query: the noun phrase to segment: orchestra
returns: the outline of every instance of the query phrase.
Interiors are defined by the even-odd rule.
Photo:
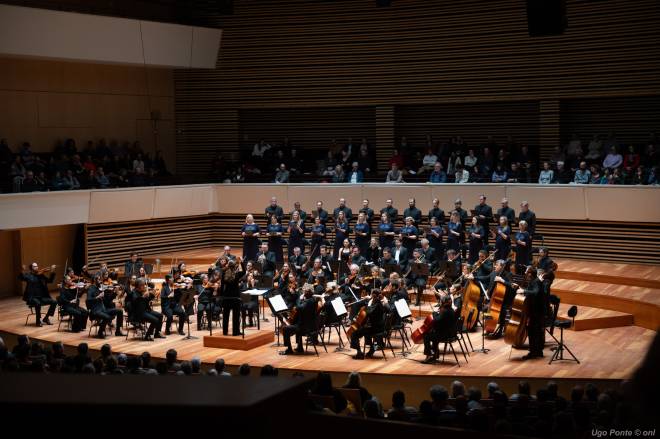
[[[425,363],[432,363],[439,357],[438,344],[450,332],[459,315],[464,315],[467,306],[473,309],[472,322],[478,321],[483,312],[494,318],[483,327],[490,340],[505,335],[516,294],[529,297],[529,314],[524,321],[528,328],[530,352],[525,358],[536,358],[543,355],[543,326],[546,318],[550,289],[557,266],[546,247],[539,248],[537,257],[531,244],[537,219],[526,201],[522,203],[518,222],[505,197],[496,215],[481,194],[468,227],[464,229],[467,216],[458,198],[447,222],[438,198],[425,219],[412,197],[401,219],[390,198],[380,213],[380,220],[372,236],[371,228],[374,212],[365,198],[354,226],[350,227],[352,212],[343,198],[330,217],[320,201],[310,215],[314,223],[309,229],[305,225],[305,214],[298,202],[286,219],[275,197],[265,211],[266,228],[260,241],[260,227],[250,213],[240,231],[243,242],[243,258],[231,254],[231,247],[225,246],[220,257],[203,273],[189,270],[184,262],[173,261],[158,294],[147,272],[148,264],[134,251],[123,265],[123,274],[102,262],[95,273],[85,264],[78,275],[72,267],[67,267],[59,287],[60,293],[56,301],[49,296],[48,284],[54,282],[56,265],[41,270],[35,261],[18,276],[26,285],[23,299],[34,311],[37,326],[48,325],[59,304],[62,315],[71,316],[71,332],[82,332],[87,326],[88,317],[98,328],[97,336],[104,339],[107,327],[114,327],[116,335],[122,335],[124,313],[131,325],[144,325],[143,339],[149,341],[171,335],[176,316],[178,335],[184,335],[184,325],[192,314],[197,314],[197,331],[222,318],[222,335],[236,336],[241,335],[242,292],[266,285],[264,298],[280,295],[287,307],[282,323],[286,356],[302,352],[302,338],[319,330],[318,324],[343,326],[358,359],[369,358],[387,342],[383,335],[391,325],[412,325],[412,318],[400,319],[395,303],[402,300],[408,304],[413,293],[419,307],[426,291],[438,297],[437,308],[420,328],[425,329],[418,339],[424,343]],[[332,302],[339,298],[346,306],[346,314],[338,315]],[[533,273],[525,283],[512,280],[523,273]],[[183,304],[182,297],[189,291],[190,302]],[[290,343],[294,335],[298,344],[295,350]],[[42,320],[41,306],[49,307]],[[363,353],[362,344],[369,345],[369,350]],[[491,229],[493,219],[499,224]]]

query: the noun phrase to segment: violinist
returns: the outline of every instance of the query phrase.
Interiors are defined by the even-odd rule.
[[[378,264],[382,255],[381,248],[378,244],[378,239],[374,237],[375,238],[371,238],[370,244],[366,251],[365,257],[367,261],[374,264]]]
[[[490,274],[493,270],[493,266],[492,262],[488,258],[488,252],[483,249],[478,252],[478,259],[475,265],[478,264],[479,266],[473,274],[474,279],[480,282],[485,286],[489,285],[490,281]]]
[[[288,277],[291,272],[290,267],[288,263],[283,263],[281,270],[277,271],[274,277],[274,283],[273,281],[274,288],[281,291],[285,288],[288,281]]]
[[[531,234],[527,231],[528,225],[526,221],[522,220],[519,224],[519,231],[515,234],[516,250],[515,263],[516,269],[516,273],[524,273],[527,266],[530,265],[531,253]]]
[[[290,309],[294,307],[299,297],[297,279],[294,273],[289,273],[287,281],[284,285],[284,289],[282,291],[282,295],[287,306]]]
[[[430,364],[436,361],[439,357],[439,343],[443,340],[451,336],[456,330],[456,321],[457,317],[452,306],[452,298],[448,293],[441,296],[440,305],[440,309],[433,313],[433,319],[432,328],[424,334],[424,353],[427,357],[422,362],[426,364]]]
[[[163,321],[163,314],[152,309],[151,302],[155,299],[155,295],[153,289],[149,289],[147,282],[143,277],[136,280],[135,291],[137,295],[133,303],[133,308],[134,318],[139,322],[148,322],[149,326],[144,336],[144,341],[152,341],[156,338],[166,338],[160,333]]]
[[[85,309],[79,306],[79,292],[74,281],[67,275],[65,277],[60,290],[60,294],[57,300],[58,303],[61,307],[63,313],[72,317],[71,331],[75,333],[83,331],[86,328],[89,312]]]
[[[339,320],[334,308],[332,301],[341,296],[339,294],[336,282],[328,282],[326,285],[325,297],[322,312],[325,318],[324,321],[326,325],[336,324]]]
[[[307,274],[307,283],[314,285],[315,294],[322,294],[325,290],[325,285],[326,281],[325,277],[325,273],[322,267],[320,258],[316,258],[312,267]]]
[[[137,275],[139,270],[143,265],[142,259],[138,257],[138,252],[131,252],[129,260],[125,262],[124,267],[124,276],[129,278],[133,275]]]
[[[202,331],[202,322],[204,314],[206,314],[208,326],[212,324],[212,320],[214,305],[220,285],[218,281],[211,283],[207,274],[201,274],[201,285],[197,285],[197,290],[198,294],[196,295],[198,304],[197,307],[197,330]],[[216,280],[219,276],[219,273],[216,269],[212,274]],[[221,258],[221,265],[223,260],[226,265],[226,259]]]
[[[383,297],[380,289],[373,289],[371,292],[371,297],[365,308],[366,316],[366,320],[363,325],[351,334],[350,346],[357,351],[353,358],[360,360],[373,357],[376,349],[375,343],[379,346],[384,347],[384,339],[380,336],[375,340],[375,335],[383,333],[386,313],[387,299]],[[370,346],[369,350],[366,354],[362,352],[360,342],[363,337],[365,338],[365,344]]]
[[[543,357],[544,339],[544,328],[549,292],[549,283],[545,278],[545,271],[539,268],[536,272],[536,276],[525,289],[520,288],[515,292],[521,293],[529,297],[530,301],[528,309],[528,316],[527,325],[529,340],[529,353],[522,357],[524,360]]]
[[[258,270],[254,269],[252,261],[248,261],[243,275],[240,279],[239,286],[239,290],[242,292],[256,288],[260,276]],[[259,302],[257,296],[250,296],[250,303],[243,303],[243,312],[247,313],[248,319],[247,326],[254,327],[254,316],[258,311]]]
[[[355,300],[354,294],[358,298],[360,297],[360,293],[361,285],[358,281],[359,266],[352,264],[349,268],[349,273],[341,277],[338,284],[341,286],[341,293],[342,297],[345,302],[354,302]]]
[[[105,294],[105,290],[102,284],[102,277],[97,275],[94,279],[94,284],[88,290],[87,294],[86,307],[89,311],[90,318],[98,321],[98,338],[105,339],[105,328],[112,322],[113,318],[116,320],[115,336],[121,336],[126,335],[121,332],[124,315],[122,309],[106,309],[103,300]]]
[[[263,275],[272,278],[274,274],[276,267],[276,257],[275,252],[269,251],[269,247],[267,243],[263,242],[260,247],[259,251],[256,256],[256,261],[262,266],[261,273]]]
[[[303,297],[299,298],[295,306],[297,310],[294,321],[290,324],[284,327],[284,343],[286,347],[285,351],[280,352],[281,355],[289,355],[294,354],[291,343],[291,337],[295,334],[297,346],[295,352],[301,354],[305,352],[302,346],[302,339],[303,335],[308,333],[317,329],[318,318],[317,307],[317,298],[313,296],[314,290],[311,285],[307,284],[303,286]]]
[[[27,305],[34,308],[36,319],[36,326],[40,327],[44,324],[48,325],[52,324],[49,318],[54,315],[57,303],[50,295],[47,284],[52,283],[55,277],[55,264],[40,270],[36,262],[31,262],[29,272],[23,264],[23,270],[18,277],[19,280],[26,282],[23,298]],[[41,317],[41,306],[48,305],[48,310],[42,321]],[[50,275],[46,275],[49,271]]]
[[[181,297],[181,286],[175,287],[173,278],[171,274],[166,274],[160,297],[161,303],[161,312],[166,317],[165,334],[170,335],[174,315],[178,315],[178,333],[181,335],[185,335],[183,328],[187,318],[186,312],[181,306],[179,302]]]
[[[364,276],[359,279],[361,284],[366,288],[371,289],[375,288],[382,289],[384,280],[381,275],[381,270],[379,266],[373,265],[370,269],[370,276]]]
[[[137,295],[135,290],[137,278],[137,276],[133,274],[128,280],[128,284],[126,288],[126,292],[123,307],[129,320],[133,320],[132,318],[133,302]],[[114,296],[114,292],[110,291],[105,285],[103,285],[104,291],[104,297],[107,293],[107,295]],[[109,309],[114,309],[114,300],[113,302],[113,308],[106,308]],[[104,304],[105,306],[105,299]]]

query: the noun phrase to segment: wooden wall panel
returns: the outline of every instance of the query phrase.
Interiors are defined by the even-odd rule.
[[[425,146],[425,137],[428,133],[433,136],[434,142],[447,142],[451,137],[461,136],[469,146],[476,148],[487,142],[489,134],[493,136],[495,141],[503,145],[508,135],[512,136],[520,143],[534,146],[538,146],[538,132],[539,110],[538,102],[521,102],[477,103],[450,103],[444,104],[397,107],[396,118],[396,128],[397,142],[402,136],[406,137],[409,145],[420,147]],[[495,156],[497,151],[491,151]]]
[[[645,97],[620,98],[569,99],[561,101],[561,135],[564,145],[568,142],[573,134],[578,134],[582,140],[586,153],[588,144],[594,133],[602,136],[603,140],[611,133],[615,134],[616,138],[622,142],[626,141],[636,145],[643,144],[649,139],[649,133],[660,130],[660,96],[647,96]]]
[[[263,108],[275,109],[309,107],[385,106],[479,102],[543,101],[598,97],[660,95],[660,52],[656,49],[660,31],[660,3],[654,0],[567,1],[569,27],[562,36],[532,38],[528,36],[525,4],[519,0],[468,0],[457,2],[410,0],[393,2],[391,7],[377,8],[373,0],[318,1],[304,0],[275,0],[269,1],[235,0],[234,16],[209,16],[206,23],[223,27],[223,40],[216,71],[175,71],[178,132],[191,135],[177,135],[178,159],[182,169],[192,170],[218,150],[230,153],[237,151],[236,110]],[[464,128],[462,134],[470,138],[472,129]]]

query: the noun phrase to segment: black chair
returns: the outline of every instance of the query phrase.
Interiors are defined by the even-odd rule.
[[[398,335],[401,340],[401,355],[405,356],[409,354],[409,349],[412,345],[411,339],[412,335],[411,323],[412,323],[409,317],[401,319],[396,323],[392,323],[389,329],[387,336],[388,343],[391,345],[391,339],[394,335]],[[396,316],[395,315],[396,311],[391,312],[391,321],[394,322]],[[408,335],[409,332],[410,338]]]
[[[454,325],[454,329],[451,334],[450,334],[445,337],[441,337],[439,340],[440,343],[444,343],[442,361],[444,364],[445,356],[447,350],[447,346],[449,346],[455,359],[457,365],[460,367],[460,363],[457,356],[454,348],[452,343],[459,342],[457,331],[457,325],[458,324]],[[463,320],[460,317],[459,320]]]
[[[460,330],[460,336],[464,344],[466,339],[469,344],[471,349],[474,353],[474,348],[471,342],[469,333],[469,329],[470,325],[474,318],[475,308],[471,308],[468,314],[467,320],[463,322],[462,328]],[[466,349],[467,351],[467,344]]]
[[[241,309],[242,327],[246,329],[246,317],[251,317],[253,320],[256,313],[257,330],[260,330],[260,308],[259,303],[258,296],[253,296],[249,294],[242,292],[241,295]]]
[[[567,314],[572,320],[557,320],[554,322],[554,326],[560,329],[560,339],[558,340],[551,333],[551,335],[558,344],[549,363],[550,365],[555,361],[560,361],[564,360],[569,361],[574,361],[579,364],[579,361],[569,348],[565,345],[563,336],[564,330],[574,326],[575,317],[579,309],[574,305],[569,308]],[[572,358],[564,358],[564,349],[570,354]]]
[[[311,344],[313,347],[317,358],[319,355],[317,347],[317,343],[319,340],[327,354],[327,347],[323,339],[322,334],[322,329],[324,326],[324,317],[322,314],[317,321],[315,329],[304,333],[302,335],[305,339],[305,353],[307,352],[308,346]]]
[[[72,330],[73,319],[73,315],[70,314],[65,311],[61,305],[58,305],[58,326],[57,330],[59,333],[62,323],[65,323],[67,327],[66,329],[70,331]]]
[[[133,319],[127,319],[126,324],[126,339],[127,341],[132,330],[134,334],[134,339],[139,337],[144,338],[147,332],[146,324],[145,321],[141,321]]]
[[[371,336],[375,346],[374,347],[375,352],[381,351],[384,359],[387,360],[385,349],[389,347],[394,358],[395,353],[389,337],[392,324],[392,314],[390,313],[384,317],[384,327],[383,331],[376,333]],[[362,349],[364,353],[366,350],[366,336],[364,342]],[[377,343],[378,341],[382,341],[382,343]]]
[[[34,311],[34,306],[30,305],[28,305],[29,307],[29,312],[26,316],[24,327],[28,325],[28,322],[31,316],[35,316],[36,314],[35,309]]]
[[[468,360],[467,355],[468,350],[466,342],[463,335],[463,329],[465,325],[464,322],[464,318],[461,316],[459,316],[456,321],[456,337],[460,347],[467,364]]]

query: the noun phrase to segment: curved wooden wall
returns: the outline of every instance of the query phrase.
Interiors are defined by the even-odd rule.
[[[269,1],[235,0],[234,16],[209,16],[205,24],[222,26],[224,34],[216,71],[176,71],[178,171],[195,172],[208,167],[208,162],[215,152],[237,153],[239,142],[239,110],[255,108],[313,108],[371,106],[391,112],[393,106],[466,102],[498,102],[537,101],[545,113],[540,116],[541,145],[547,149],[560,138],[556,110],[558,100],[621,96],[660,96],[660,52],[657,48],[660,32],[660,3],[654,0],[567,1],[569,27],[563,36],[532,38],[528,36],[525,3],[519,0],[467,0],[459,2],[412,0],[393,2],[391,7],[377,8],[374,0],[315,1],[307,0],[275,0]],[[392,139],[381,130],[377,136],[377,148],[391,148]],[[380,126],[391,126],[394,122],[380,118]],[[288,134],[294,139],[299,133],[293,130]],[[377,151],[379,158],[388,154]]]

